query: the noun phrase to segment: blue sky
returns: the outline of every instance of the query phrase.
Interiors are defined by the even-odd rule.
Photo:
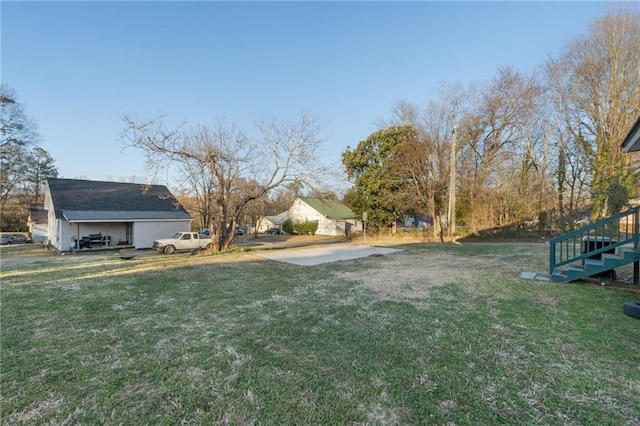
[[[145,176],[143,153],[129,149],[122,152],[123,113],[145,118],[162,113],[173,123],[207,124],[222,116],[250,131],[254,120],[262,116],[294,117],[304,109],[324,122],[326,143],[321,162],[337,165],[347,145],[354,146],[376,130],[375,121],[388,116],[394,102],[403,99],[425,105],[442,82],[468,82],[492,78],[501,65],[530,73],[577,36],[586,33],[590,22],[608,12],[608,3],[598,2],[23,2],[1,1],[1,80],[16,91],[28,114],[37,121],[43,140],[41,144],[55,158],[61,177],[119,181]]]

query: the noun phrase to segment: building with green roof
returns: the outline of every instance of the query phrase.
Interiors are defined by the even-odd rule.
[[[318,225],[317,235],[348,235],[356,224],[356,214],[344,204],[337,200],[308,197],[299,197],[293,203],[288,212],[288,217],[295,223],[300,223],[312,221],[316,221]]]

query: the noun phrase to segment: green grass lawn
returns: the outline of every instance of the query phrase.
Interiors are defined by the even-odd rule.
[[[1,325],[1,418],[3,424],[265,424],[276,425],[509,424],[640,425],[640,321],[622,314],[622,303],[640,299],[639,288],[608,282],[553,284],[517,279],[519,271],[546,272],[546,244],[476,244],[414,244],[402,246],[405,252],[310,267],[301,267],[260,260],[245,252],[219,256],[153,255],[125,261],[112,254],[62,256],[31,250],[2,255]]]

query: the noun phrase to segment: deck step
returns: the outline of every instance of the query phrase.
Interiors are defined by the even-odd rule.
[[[568,268],[567,273],[567,280],[570,281],[574,281],[578,279],[583,278],[586,276],[584,267],[577,265],[572,265]]]
[[[625,261],[625,262],[630,263],[637,261],[640,259],[640,250],[636,250],[632,248],[626,247],[622,247],[620,250],[620,254]]]
[[[568,274],[566,271],[557,269],[556,268],[551,275],[551,279],[555,282],[567,282]]]
[[[601,257],[605,264],[608,262],[619,262],[624,260],[624,257],[622,257],[616,254],[602,253]]]

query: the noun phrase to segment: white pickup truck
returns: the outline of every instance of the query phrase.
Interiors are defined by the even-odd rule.
[[[190,250],[209,249],[211,246],[211,237],[193,232],[178,232],[170,238],[155,240],[153,244],[153,248],[162,253],[171,254],[178,250]]]

